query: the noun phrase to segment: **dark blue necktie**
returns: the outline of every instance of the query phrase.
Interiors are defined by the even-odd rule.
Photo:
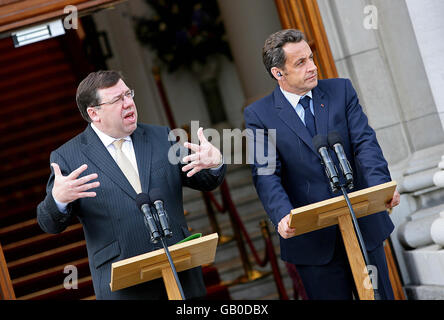
[[[299,102],[303,107],[305,111],[304,119],[306,127],[313,138],[316,134],[315,119],[310,109],[310,99],[312,99],[308,96],[304,96],[306,97],[301,98]]]

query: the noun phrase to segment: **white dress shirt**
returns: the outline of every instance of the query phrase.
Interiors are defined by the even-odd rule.
[[[116,159],[116,154],[117,150],[113,144],[115,140],[122,140],[120,139],[113,138],[99,130],[92,122],[90,127],[95,131],[99,138],[107,149],[115,161]],[[122,151],[128,159],[134,168],[137,174],[139,174],[138,171],[137,163],[134,149],[130,135],[122,139],[126,140],[122,145]]]

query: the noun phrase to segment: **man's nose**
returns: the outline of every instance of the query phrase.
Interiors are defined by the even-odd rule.
[[[310,64],[308,68],[308,71],[311,72],[315,71],[317,70],[317,66],[315,64],[314,60],[312,60],[311,59]]]
[[[131,106],[133,102],[132,98],[129,98],[124,95],[123,98],[123,107],[126,108],[130,107]]]

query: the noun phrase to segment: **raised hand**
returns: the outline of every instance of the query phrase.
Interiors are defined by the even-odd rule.
[[[203,128],[199,128],[197,132],[200,143],[199,145],[187,142],[183,145],[195,152],[194,153],[183,158],[183,162],[190,162],[182,168],[182,171],[185,172],[191,169],[187,174],[188,177],[190,177],[203,169],[216,168],[222,164],[222,156],[219,150],[210,143],[205,137],[203,133]]]
[[[56,163],[51,163],[52,169],[53,167],[55,177],[52,192],[53,198],[62,203],[69,203],[74,201],[80,198],[89,197],[95,197],[97,192],[89,192],[90,189],[99,187],[101,183],[97,181],[89,183],[88,182],[98,177],[99,176],[95,173],[79,178],[78,178],[81,173],[87,169],[86,163],[70,173],[69,175],[65,176],[62,175],[59,165]]]

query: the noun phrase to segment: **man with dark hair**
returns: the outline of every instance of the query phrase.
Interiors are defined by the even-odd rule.
[[[319,134],[325,136],[332,131],[337,131],[343,139],[345,152],[354,172],[354,191],[387,182],[391,180],[387,164],[376,138],[374,130],[370,127],[350,81],[346,79],[318,80],[312,52],[300,30],[289,29],[275,32],[265,42],[263,50],[263,61],[267,71],[278,83],[274,92],[248,106],[244,112],[246,126],[254,132],[248,143],[257,143],[259,139],[258,130],[263,130],[266,136],[271,134],[271,130],[276,130],[274,145],[264,148],[276,148],[273,173],[260,169],[270,165],[256,157],[252,168],[254,184],[266,211],[280,236],[281,257],[284,261],[294,264],[302,280],[309,299],[351,299],[355,288],[341,236],[336,225],[295,237],[295,229],[289,227],[290,210],[339,195],[332,192],[318,153],[313,146],[313,137]],[[395,228],[386,211],[358,219],[371,264],[377,267],[377,283],[373,283],[383,299],[394,299],[389,279],[383,246],[383,242]],[[400,195],[396,190],[392,199],[386,206],[390,208],[399,204]],[[336,157],[332,156],[337,167],[339,167]]]
[[[50,233],[61,233],[71,222],[71,218],[76,216],[83,226],[96,299],[167,299],[163,281],[158,279],[114,292],[110,292],[111,263],[162,248],[161,243],[156,244],[150,243],[150,235],[144,223],[142,214],[135,201],[137,194],[159,188],[169,217],[172,236],[166,240],[169,246],[190,235],[183,212],[182,185],[207,192],[217,187],[223,180],[227,168],[222,163],[221,153],[204,138],[202,127],[198,129],[199,145],[188,143],[184,145],[195,152],[178,161],[169,161],[169,151],[173,144],[168,138],[169,128],[137,123],[137,110],[133,100],[134,90],[129,89],[117,71],[98,71],[88,75],[78,86],[76,99],[81,114],[89,123],[84,131],[51,153],[50,160],[52,170],[47,186],[47,195],[37,208],[38,223],[43,230]],[[186,298],[202,297],[206,292],[200,267],[178,273]]]

